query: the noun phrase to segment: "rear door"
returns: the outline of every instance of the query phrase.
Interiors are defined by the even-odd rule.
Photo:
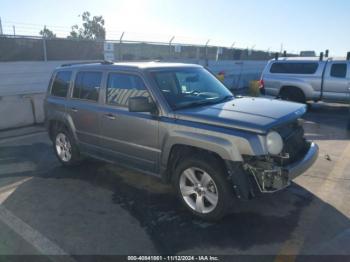
[[[101,145],[109,156],[120,161],[121,164],[125,164],[152,173],[156,172],[157,162],[160,151],[158,147],[158,117],[148,112],[129,112],[128,107],[128,101],[130,97],[139,96],[143,96],[148,97],[151,101],[151,96],[141,76],[135,73],[115,72],[109,72],[107,78],[105,102],[104,110],[101,119]]]
[[[72,71],[68,70],[66,71],[59,71],[55,73],[50,81],[49,88],[46,99],[44,104],[45,108],[46,119],[50,119],[55,117],[54,114],[65,114],[66,110],[66,101],[70,86],[71,82],[72,75]]]
[[[78,71],[75,76],[74,86],[71,92],[71,98],[67,104],[67,113],[73,122],[78,139],[82,149],[90,149],[91,147],[98,146],[99,142],[99,118],[100,113],[99,96],[103,73],[100,71]]]
[[[348,62],[334,61],[330,61],[326,69],[323,90],[323,95],[324,99],[337,102],[344,102],[349,100],[349,86],[350,79],[349,70],[349,66]]]

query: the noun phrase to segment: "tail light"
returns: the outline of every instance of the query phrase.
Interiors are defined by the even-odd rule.
[[[264,87],[264,80],[262,79],[260,80],[259,81],[259,89],[263,89]]]
[[[259,86],[260,94],[265,95],[264,80],[262,79],[260,80],[259,81]]]

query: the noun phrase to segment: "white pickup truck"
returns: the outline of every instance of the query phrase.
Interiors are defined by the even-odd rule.
[[[286,58],[288,57],[279,58],[269,61],[263,72],[260,82],[261,93],[278,97],[284,100],[288,100],[303,103],[310,101],[323,101],[343,103],[349,103],[350,81],[350,53],[348,53],[347,59],[327,58],[323,60],[323,56],[310,58],[302,57]]]

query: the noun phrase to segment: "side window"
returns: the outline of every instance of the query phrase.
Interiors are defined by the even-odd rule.
[[[274,73],[293,74],[312,74],[316,73],[318,67],[318,63],[304,62],[277,62],[272,64],[270,69],[270,73]]]
[[[128,99],[131,97],[140,96],[144,96],[150,98],[150,96],[141,78],[135,75],[118,73],[111,73],[108,75],[107,92],[107,103],[110,104],[126,107],[128,106]]]
[[[86,100],[97,101],[101,84],[102,76],[102,72],[79,72],[76,77],[74,87],[73,94],[73,98],[76,98]]]
[[[333,77],[344,78],[346,77],[347,69],[347,64],[345,63],[334,63],[331,68],[331,73],[329,74]]]
[[[69,86],[71,79],[72,72],[70,71],[60,71],[62,72],[57,72],[57,73],[53,81],[51,92],[51,95],[59,97],[66,97],[68,92]]]

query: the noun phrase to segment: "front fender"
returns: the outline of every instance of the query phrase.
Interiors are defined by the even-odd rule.
[[[189,131],[180,130],[171,132],[164,140],[163,147],[162,153],[163,151],[161,162],[164,167],[167,163],[171,150],[174,145],[183,145],[190,146],[210,151],[218,154],[221,158],[225,160],[238,161],[238,162],[243,161],[242,157],[237,147],[230,141],[226,139],[211,135],[207,134],[202,134]]]

